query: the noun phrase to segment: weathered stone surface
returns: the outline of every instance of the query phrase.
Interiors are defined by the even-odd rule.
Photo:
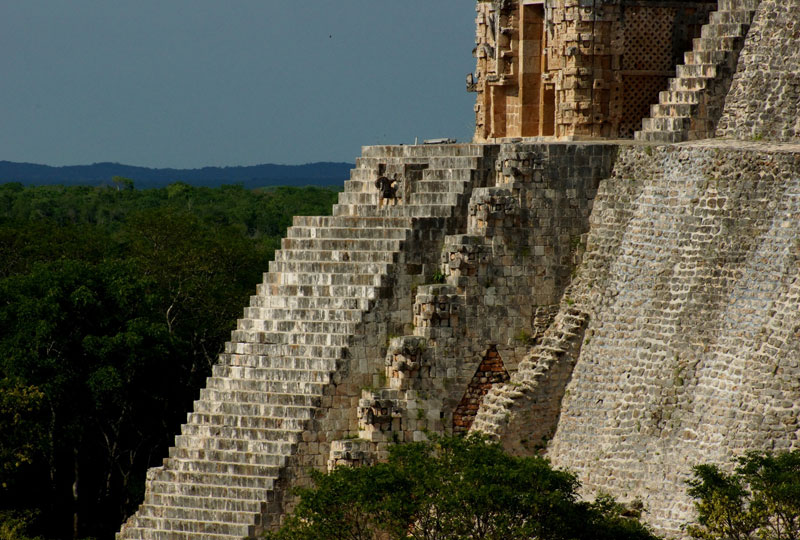
[[[799,448],[800,381],[800,146],[713,142],[656,148],[623,148],[611,179],[602,183],[595,204],[583,262],[562,301],[561,311],[542,342],[522,364],[508,385],[491,390],[474,427],[499,436],[510,449],[525,453],[544,446],[553,463],[577,471],[587,494],[608,492],[623,500],[641,499],[648,511],[647,518],[661,533],[680,535],[680,526],[692,516],[685,485],[692,465],[706,462],[729,463],[731,457],[750,449]]]
[[[241,538],[277,524],[295,503],[289,488],[307,483],[309,469],[370,463],[387,457],[390,443],[425,439],[428,433],[460,432],[470,427],[495,435],[512,451],[525,454],[546,451],[555,464],[576,470],[589,494],[601,491],[646,503],[648,518],[659,531],[676,535],[691,511],[683,483],[693,463],[722,462],[749,448],[796,448],[800,407],[800,235],[800,145],[716,141],[663,147],[562,143],[471,146],[366,148],[332,218],[298,217],[265,278],[164,464],[149,473],[146,502],[123,529],[120,538]],[[403,202],[379,210],[372,180],[381,166],[408,172]]]
[[[719,136],[748,140],[797,141],[800,137],[800,48],[800,3],[796,0],[763,0],[746,41],[718,129]]]

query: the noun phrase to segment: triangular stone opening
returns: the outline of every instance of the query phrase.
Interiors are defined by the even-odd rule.
[[[492,345],[488,350],[466,390],[459,404],[453,414],[453,433],[464,433],[469,430],[476,416],[483,398],[494,384],[508,382],[510,377],[498,352],[496,346]]]

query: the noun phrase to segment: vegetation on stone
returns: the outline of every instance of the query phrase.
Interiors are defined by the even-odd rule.
[[[552,468],[546,459],[539,457],[515,457],[506,453],[498,443],[476,435],[465,437],[441,437],[428,442],[409,443],[392,446],[388,462],[362,467],[338,467],[328,474],[313,473],[314,487],[299,490],[300,502],[280,532],[265,534],[268,540],[318,540],[336,538],[359,540],[408,538],[438,540],[473,538],[505,540],[537,538],[542,539],[655,539],[652,533],[633,516],[627,517],[625,509],[605,495],[590,503],[578,500],[577,491],[579,484],[574,474]]]
[[[74,187],[26,188],[18,184],[0,185],[0,454],[0,538],[93,536],[107,539],[142,500],[145,469],[159,463],[229,334],[245,300],[253,291],[294,214],[328,214],[337,192],[318,188],[250,191],[234,185],[213,189],[177,184],[156,190]]]
[[[690,495],[694,498],[698,517],[696,523],[688,524],[687,531],[692,537],[705,540],[748,540],[757,538],[763,540],[795,540],[800,538],[800,450],[775,454],[764,452],[750,452],[737,459],[738,465],[732,473],[726,473],[719,466],[710,464],[698,465],[693,468],[693,478],[688,481]]]

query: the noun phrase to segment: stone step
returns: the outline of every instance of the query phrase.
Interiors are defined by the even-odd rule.
[[[231,341],[256,344],[263,344],[270,345],[274,344],[295,345],[313,345],[337,347],[346,347],[349,343],[350,334],[316,333],[317,332],[303,333],[288,333],[275,331],[255,332],[244,330],[235,330],[232,334]]]
[[[349,343],[349,334],[306,332],[288,333],[290,332],[280,332],[275,330],[267,331],[235,330],[232,332],[231,343],[239,343],[270,346],[275,345],[327,346],[328,347],[346,347]],[[244,353],[247,354],[265,354],[265,351],[258,349],[258,352]]]
[[[266,393],[262,392],[264,385],[262,383],[257,389],[255,386],[238,388],[236,383],[230,382],[231,388],[218,388],[217,390],[225,391],[226,390],[232,391],[239,390],[254,392],[261,392],[264,394],[264,398],[256,402],[280,406],[303,407],[312,407],[319,404],[320,398],[312,394],[279,392],[272,392]]]
[[[211,452],[230,452],[250,454],[260,454],[282,456],[288,455],[293,450],[296,440],[291,441],[285,440],[269,440],[230,438],[218,435],[214,437],[190,435],[180,435],[170,452],[180,449],[203,450]],[[259,435],[256,433],[249,433],[249,435]],[[237,461],[233,459],[227,461]]]
[[[212,375],[237,379],[259,378],[265,377],[267,373],[275,369],[286,370],[312,370],[324,372],[334,371],[342,366],[342,360],[333,358],[328,358],[292,356],[283,357],[268,357],[260,358],[258,362],[259,367],[235,365],[219,363],[212,367]]]
[[[262,390],[207,388],[201,389],[199,399],[206,401],[221,401],[232,402],[242,405],[256,404],[274,407],[301,407],[309,405],[295,405],[291,403],[279,403],[270,399],[271,394],[291,394],[311,396],[321,395],[323,383],[272,381],[262,381]]]
[[[428,167],[421,170],[421,176],[418,174],[412,182],[412,187],[431,181],[455,181],[467,182],[471,181],[477,173],[476,170],[468,167],[464,168],[434,168]],[[345,182],[345,191],[359,191],[363,192],[376,190],[375,182],[377,177],[377,169],[366,167],[362,168],[351,169],[350,179]]]
[[[718,11],[739,11],[744,10],[755,11],[758,7],[760,0],[718,0]]]
[[[301,319],[286,319],[263,317],[258,317],[254,318],[242,318],[237,321],[237,330],[255,332],[284,332],[291,331],[318,332],[312,327],[301,326],[306,322]],[[357,323],[344,321],[308,321],[323,324],[337,325],[331,327],[330,331],[334,333],[342,333],[354,329]]]
[[[235,414],[227,413],[206,413],[192,412],[187,415],[188,423],[183,425],[181,434],[175,437],[191,437],[195,436],[248,441],[268,441],[294,443],[304,427],[303,420],[292,419],[292,422],[284,422],[279,419],[263,416],[246,416],[239,419]]]
[[[184,484],[169,482],[159,482],[153,481],[151,485],[153,494],[158,494],[163,497],[168,495],[201,501],[208,498],[225,500],[227,504],[233,504],[240,500],[244,504],[250,504],[254,501],[265,501],[271,489],[271,483],[269,488],[251,488],[245,487],[198,484]]]
[[[743,36],[746,32],[749,26],[738,22],[729,22],[727,23],[714,23],[704,25],[701,29],[701,38],[724,37],[736,37]]]
[[[339,195],[338,202],[339,205],[378,205],[380,193],[376,190],[372,190],[371,192],[362,192],[350,191],[344,192]]]
[[[686,65],[694,65],[709,64],[720,65],[726,63],[730,56],[729,51],[714,50],[712,51],[688,51],[684,53],[684,60]]]
[[[446,192],[442,193],[412,193],[409,200],[412,205],[430,205],[428,204],[453,206],[458,205],[461,200],[462,194],[460,193],[455,193]]]
[[[295,226],[302,226],[322,228],[334,227],[357,228],[407,228],[411,226],[411,220],[406,217],[389,217],[385,216],[375,217],[351,216],[295,216],[293,222]]]
[[[441,156],[419,157],[404,158],[395,162],[410,165],[416,164],[427,165],[429,169],[479,169],[482,163],[483,158],[479,156],[459,156],[443,155]],[[380,164],[390,164],[393,162],[381,157],[362,156],[356,159],[356,169],[366,169],[377,170]]]
[[[696,93],[702,93],[707,87],[709,82],[709,78],[685,77],[681,78],[673,78],[668,80],[668,91],[692,91]]]
[[[483,145],[479,144],[464,143],[460,144],[434,145],[374,145],[362,147],[362,156],[383,158],[388,157],[402,158],[407,157],[423,157],[443,155],[462,156],[479,156],[483,155]]]
[[[276,454],[253,451],[218,450],[214,449],[198,448],[190,448],[183,446],[170,448],[168,457],[170,460],[189,461],[232,463],[244,465],[275,467],[281,467],[285,465],[288,454]]]
[[[717,66],[713,64],[693,64],[691,65],[680,65],[676,66],[676,70],[677,78],[681,79],[692,78],[701,78],[712,79],[716,77],[718,73]]]
[[[414,193],[447,192],[462,192],[468,184],[472,181],[466,172],[472,172],[456,168],[456,170],[439,170],[431,171],[430,179],[425,179],[421,181],[414,181],[409,186],[401,187],[399,195]],[[376,195],[378,192],[374,185],[374,180],[348,180],[346,192],[354,194],[365,194]],[[343,203],[348,201],[340,198],[338,202]],[[452,174],[458,172],[460,174]],[[457,178],[460,176],[464,178]]]
[[[642,131],[680,131],[687,127],[689,122],[687,118],[656,117],[658,118],[647,118],[643,119]]]
[[[206,400],[199,400],[194,402],[195,406],[194,411],[199,414],[214,414],[248,416],[255,416],[264,418],[264,426],[269,429],[284,428],[294,430],[301,430],[304,426],[304,422],[312,417],[310,407],[298,407],[283,405],[276,405],[265,403],[236,403]]]
[[[262,369],[257,372],[250,371],[252,378],[223,377],[213,376],[207,378],[206,387],[220,390],[238,390],[267,391],[265,384],[269,382],[313,382],[323,384],[329,383],[330,371],[279,369]],[[307,405],[311,402],[303,402],[296,405]],[[291,392],[286,395],[295,395]]]
[[[206,497],[190,496],[178,494],[166,493],[152,493],[145,497],[144,503],[154,506],[170,506],[184,508],[195,508],[199,509],[213,507],[221,511],[240,512],[246,512],[256,514],[260,514],[266,505],[264,503],[252,496],[245,499],[239,498],[215,497],[210,496]],[[263,491],[263,496],[266,496],[267,491]]]
[[[405,158],[382,156],[367,156],[363,155],[356,158],[355,169],[369,171],[374,174],[376,174],[380,165],[425,165],[430,166],[430,157],[425,156],[403,157]]]
[[[710,24],[718,24],[737,23],[745,25],[750,25],[752,21],[753,10],[749,9],[738,9],[734,10],[716,11],[710,14],[709,21]]]
[[[678,91],[668,90],[659,92],[659,102],[663,104],[698,104],[700,100],[701,92],[691,90],[685,91]]]
[[[203,476],[207,474],[218,475],[226,475],[246,477],[254,477],[258,478],[265,477],[278,478],[281,466],[275,465],[253,465],[242,463],[183,459],[165,458],[164,463],[164,467],[170,470],[195,473]]]
[[[134,527],[126,527],[124,530],[124,536],[121,534],[116,535],[118,540],[124,539],[131,540],[195,540],[199,537],[193,532],[169,531],[156,530],[148,528]],[[205,540],[241,540],[241,536],[237,534],[232,535],[222,534],[215,534],[204,532],[202,538]]]
[[[742,37],[718,36],[716,37],[701,37],[693,39],[693,50],[701,52],[706,51],[717,51],[721,50],[728,51],[732,51],[737,49],[743,40]]]
[[[368,191],[364,188],[367,186],[374,190],[375,188],[375,181],[377,178],[377,170],[373,168],[361,167],[363,168],[356,167],[358,168],[351,169],[349,179],[345,181],[344,188],[344,192],[357,191]]]
[[[264,284],[268,286],[277,285],[310,286],[364,286],[379,287],[386,279],[386,274],[380,273],[332,273],[314,272],[312,267],[302,271],[289,271],[285,272],[273,271],[265,275]]]
[[[397,204],[392,206],[399,207],[436,205],[449,204],[455,204],[457,199],[452,198],[460,194],[454,191],[439,192],[423,190],[412,190],[406,199],[399,197]],[[377,206],[379,201],[379,193],[377,191],[365,193],[351,192],[342,194],[339,198],[338,205]]]
[[[471,168],[428,168],[423,171],[422,182],[416,185],[424,185],[430,182],[446,182],[454,184],[467,183],[472,182],[481,171]]]
[[[296,356],[304,358],[318,358],[336,360],[343,358],[344,350],[338,346],[289,344],[273,344],[230,342],[226,342],[224,351],[220,356],[220,362],[235,366],[271,368],[273,363],[268,359],[290,356]],[[286,353],[294,349],[298,350],[296,354]]]
[[[687,118],[692,116],[692,113],[695,106],[691,104],[684,104],[660,103],[659,104],[651,105],[650,117],[683,117]]]
[[[249,307],[244,309],[244,317],[251,319],[288,320],[321,321],[360,322],[363,315],[362,310],[356,309],[327,309],[323,308],[309,309],[310,308],[302,309],[259,307]]]
[[[341,333],[350,332],[355,329],[357,322],[339,321],[315,321],[311,320],[307,321],[300,318],[285,319],[277,317],[259,317],[255,318],[243,318],[238,320],[237,325],[237,330],[256,332],[284,332],[295,331],[304,332]],[[309,326],[314,323],[320,326]],[[320,325],[330,325],[332,326],[326,327]]]
[[[182,483],[204,485],[209,486],[234,487],[272,490],[276,476],[256,475],[240,475],[229,473],[216,473],[180,470],[176,470],[165,468],[161,468],[153,482]]]
[[[283,284],[270,283],[266,284],[261,284],[258,289],[260,291],[259,295],[267,295],[276,297],[280,296],[323,297],[356,298],[373,299],[378,297],[379,287],[372,285],[313,285]],[[325,305],[323,302],[319,304],[314,304],[313,307]]]
[[[357,322],[335,321],[308,321],[300,319],[290,320],[273,319],[269,320],[259,319],[240,319],[236,330],[251,332],[263,332],[270,333],[274,332],[285,333],[289,332],[308,333],[337,334],[349,334],[354,332],[357,326]]]
[[[415,184],[412,194],[433,193],[464,193],[470,181],[455,180],[433,180]]]
[[[278,260],[269,262],[269,273],[306,273],[310,272],[334,275],[347,273],[376,275],[379,274],[386,274],[390,267],[390,263],[359,262],[351,261],[294,261]],[[264,278],[266,281],[266,274]]]
[[[282,249],[275,252],[275,261],[302,261],[361,262],[388,263],[397,262],[397,256],[395,251],[360,251],[338,250],[286,250]]]
[[[149,529],[155,531],[163,531],[171,535],[177,532],[187,534],[186,538],[204,539],[213,537],[222,538],[235,538],[239,540],[247,536],[251,525],[239,523],[227,523],[207,521],[179,520],[137,514],[137,524],[139,529]],[[159,534],[148,538],[164,539],[164,536]],[[177,538],[175,535],[170,538]]]
[[[382,251],[398,251],[402,241],[398,239],[347,239],[325,238],[283,238],[281,248],[283,249],[308,250],[308,249],[317,250]]]
[[[287,229],[287,238],[320,238],[343,239],[389,239],[404,240],[409,230],[409,227],[399,228],[383,227],[377,226],[369,228],[363,227],[358,228],[348,227],[326,227],[294,226]]]
[[[274,366],[268,359],[273,358],[296,357],[303,358],[315,358],[337,360],[342,358],[343,351],[341,347],[333,346],[286,344],[262,344],[246,343],[229,341],[225,343],[224,351],[221,355],[219,363],[236,366],[255,367],[270,367]]]
[[[318,297],[306,296],[253,296],[251,299],[251,308],[305,309],[332,309],[355,310],[367,310],[371,306],[370,301],[362,297],[338,297],[322,296]]]
[[[680,142],[686,140],[686,134],[682,131],[635,131],[635,139],[640,141],[657,143],[660,144],[670,144]]]
[[[437,205],[429,205],[423,206],[410,204],[406,205],[402,204],[387,206],[380,208],[374,205],[365,206],[359,205],[344,205],[336,204],[332,207],[334,216],[347,215],[360,215],[368,217],[381,216],[388,216],[397,217],[402,216],[414,218],[448,218],[452,216],[453,210],[451,206]]]

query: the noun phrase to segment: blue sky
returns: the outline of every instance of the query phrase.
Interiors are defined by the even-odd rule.
[[[315,161],[353,161],[363,145],[409,143],[416,138],[452,137],[469,141],[473,125],[473,94],[465,93],[464,76],[474,69],[474,2],[459,0],[311,0],[307,1],[247,0],[139,0],[128,2],[104,0],[0,0],[0,160],[62,165],[112,161],[141,166],[191,168],[213,165],[247,165],[267,162],[293,164]]]

